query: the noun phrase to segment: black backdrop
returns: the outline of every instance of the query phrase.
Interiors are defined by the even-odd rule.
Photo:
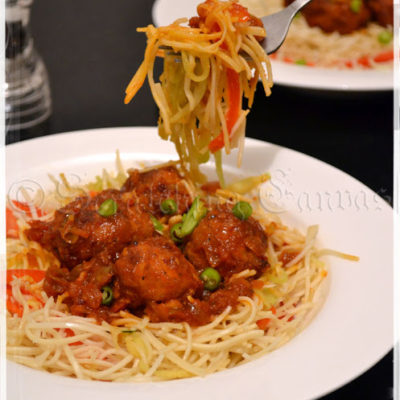
[[[91,128],[119,126],[155,126],[157,119],[157,111],[146,84],[129,106],[123,104],[124,88],[142,59],[145,43],[143,35],[136,32],[136,27],[152,23],[151,16],[152,0],[35,0],[32,10],[31,23],[36,48],[42,56],[49,71],[53,102],[53,113],[49,121],[39,128],[9,136],[8,141],[12,142],[35,136]],[[390,202],[392,197],[393,133],[393,92],[357,93],[334,93],[304,90],[276,85],[270,98],[264,98],[262,90],[258,91],[253,109],[249,116],[247,132],[248,136],[282,145],[308,154],[335,166],[354,176]],[[324,397],[323,400],[342,399],[391,399],[393,386],[392,370],[393,354],[390,353],[374,367],[344,387]]]

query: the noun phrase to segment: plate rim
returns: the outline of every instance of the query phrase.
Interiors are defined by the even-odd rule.
[[[16,143],[6,146],[6,161],[9,156],[7,153],[19,152],[19,148],[32,146],[30,144],[35,144],[39,145],[43,142],[56,142],[60,140],[67,139],[74,135],[92,135],[97,132],[115,135],[117,131],[124,135],[133,131],[139,132],[142,131],[152,132],[157,136],[157,127],[115,127],[88,129],[61,133],[52,135],[39,137],[32,139]],[[296,150],[253,138],[246,138],[246,141],[252,143],[263,146],[272,146],[272,148],[290,152],[304,158],[308,161],[320,163],[334,171],[344,175],[353,182],[355,182],[370,191],[373,191],[366,185],[342,170],[317,158],[298,151]],[[374,356],[372,361],[362,369],[353,374],[345,379],[342,379],[339,383],[333,384],[323,392],[318,392],[317,396],[322,396],[335,390],[355,379],[364,373],[389,353],[394,343],[385,344],[385,349],[378,354]],[[90,386],[100,384],[110,385],[110,383],[93,381],[89,382],[85,381],[57,376],[50,374],[45,378],[61,378],[61,381],[67,380],[75,386],[80,386],[82,382]],[[47,372],[38,371],[18,364],[7,359],[7,370],[9,367],[10,363],[18,369],[33,371],[41,376],[48,374]],[[387,211],[392,211],[392,207],[388,204],[384,202],[388,209]],[[112,383],[112,386],[119,385],[118,383]],[[220,373],[209,375],[212,376],[219,375]],[[6,184],[9,183],[6,178]],[[257,362],[261,359],[252,362]],[[165,384],[163,381],[161,384]]]
[[[386,70],[381,70],[377,69],[373,70],[342,70],[318,67],[308,67],[295,65],[271,59],[272,72],[274,84],[290,87],[311,90],[315,91],[319,90],[323,91],[344,93],[349,92],[384,92],[394,90],[394,69]],[[161,9],[163,5],[172,0],[155,0],[153,4],[151,13],[153,22],[155,26],[159,26],[164,23],[161,17],[162,12]],[[314,81],[316,75],[319,79],[318,84]],[[380,82],[374,84],[374,79]],[[351,81],[356,77],[356,82]],[[196,4],[201,2],[196,0]],[[361,82],[357,82],[361,78]],[[278,70],[278,75],[275,74]],[[313,80],[310,80],[311,76]]]

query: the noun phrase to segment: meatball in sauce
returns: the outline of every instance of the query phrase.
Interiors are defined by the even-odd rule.
[[[341,34],[347,34],[366,26],[371,16],[371,12],[363,0],[358,1],[356,7],[353,0],[314,0],[308,4],[307,4],[301,12],[310,27],[320,27],[325,32],[329,33],[337,31]],[[291,4],[294,0],[285,0],[285,4],[287,5]]]
[[[123,192],[134,192],[143,208],[150,212],[157,217],[161,217],[163,214],[160,208],[162,202],[167,199],[173,199],[177,205],[177,213],[182,214],[188,209],[191,203],[191,196],[183,179],[175,167],[170,166],[168,167],[160,168],[141,173],[137,170],[131,170],[128,177],[121,190]]]
[[[253,269],[260,273],[267,267],[267,261],[265,254],[267,247],[267,237],[260,224],[252,217],[246,220],[240,220],[233,214],[230,206],[226,205],[214,207],[200,223],[188,240],[185,247],[184,252],[186,256],[200,272],[209,267],[216,268],[224,278],[228,278],[233,274],[238,273],[246,269]]]
[[[166,199],[173,199],[177,205],[176,215],[183,215],[192,206],[192,197],[184,180],[175,167],[165,167],[141,173],[136,170],[131,171],[129,177],[120,190],[110,189],[98,193],[93,196],[82,196],[56,211],[52,221],[32,221],[26,233],[29,240],[37,241],[56,256],[60,262],[47,270],[43,288],[47,294],[56,298],[60,295],[72,314],[110,321],[119,317],[119,311],[126,310],[140,317],[148,316],[152,322],[187,322],[193,326],[205,325],[228,307],[234,308],[238,305],[240,296],[253,296],[251,279],[235,276],[245,270],[255,270],[257,278],[267,267],[266,251],[267,247],[267,236],[259,223],[252,217],[242,220],[235,216],[230,205],[211,206],[196,222],[197,226],[178,245],[171,240],[169,229],[155,231],[153,217],[159,218],[163,215],[160,205]],[[211,266],[221,278],[217,288],[205,286],[201,276],[202,272]],[[114,205],[107,213],[101,212],[105,202]],[[163,221],[168,225],[169,214]]]
[[[62,265],[71,268],[91,258],[106,248],[110,254],[116,254],[132,241],[144,239],[154,234],[154,228],[149,215],[139,207],[136,199],[128,194],[124,194],[117,190],[104,190],[92,198],[88,196],[82,196],[55,212],[54,218],[51,222],[32,221],[30,229],[26,232],[28,239],[39,242],[43,247],[52,252],[60,261]],[[112,215],[104,216],[98,212],[103,202],[113,200],[117,206],[116,212]]]
[[[181,252],[172,241],[160,236],[156,237],[150,238],[125,248],[120,257],[116,262],[114,266],[115,275],[124,286],[133,289],[145,301],[164,301],[178,298],[186,294],[194,294],[200,289],[201,291],[202,284],[195,269],[191,263],[187,261]]]

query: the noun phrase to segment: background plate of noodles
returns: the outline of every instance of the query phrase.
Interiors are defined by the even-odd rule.
[[[281,399],[306,399],[320,396],[343,385],[369,368],[388,352],[392,346],[392,211],[385,201],[352,177],[322,162],[297,152],[256,140],[246,139],[242,170],[237,170],[235,153],[224,160],[224,167],[228,179],[234,176],[257,175],[270,171],[272,179],[261,187],[264,208],[281,219],[288,226],[297,228],[303,232],[311,225],[319,225],[318,244],[359,256],[361,261],[354,263],[335,257],[329,257],[329,291],[322,307],[306,328],[282,347],[268,354],[239,366],[202,377],[182,379],[165,382],[118,383],[72,379],[36,370],[7,361],[8,399],[51,399],[57,392],[57,399],[65,400],[71,397],[100,400],[112,398],[125,399],[188,399],[221,398],[240,399],[260,395],[266,398]],[[115,152],[118,148],[125,168],[177,159],[172,143],[158,140],[156,128],[111,128],[56,135],[15,144],[7,148],[7,194],[18,199],[18,188],[23,186],[29,191],[52,188],[47,174],[57,175],[62,172],[72,182],[88,182],[103,169],[111,170],[115,169]],[[211,165],[205,165],[205,169],[213,176]]]
[[[373,23],[368,25],[366,29],[357,31],[350,35],[341,35],[336,32],[325,35],[318,27],[310,28],[302,17],[294,20],[285,43],[279,51],[270,57],[272,67],[274,84],[319,90],[354,91],[384,91],[393,89],[393,62],[374,62],[373,59],[392,52],[393,41],[387,44],[380,44],[376,37],[387,29]],[[155,26],[161,26],[168,25],[180,17],[196,15],[196,7],[199,2],[195,0],[189,0],[182,2],[178,0],[158,0],[154,3],[152,15]],[[282,6],[283,0],[262,1],[258,0],[242,0],[238,2],[249,8],[250,12],[259,17],[278,11]],[[367,61],[365,54],[373,52],[371,60]]]

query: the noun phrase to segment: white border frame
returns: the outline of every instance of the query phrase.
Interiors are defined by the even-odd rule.
[[[5,238],[6,234],[5,219],[5,201],[6,197],[5,192],[5,140],[6,136],[5,121],[5,99],[3,95],[0,98],[0,186],[0,221],[3,221],[0,230],[0,400],[6,400],[6,392],[7,388],[6,379],[6,317],[5,313],[6,307],[6,282],[5,278],[6,262],[6,242]],[[0,24],[0,36],[3,40],[0,40],[0,86],[3,90],[5,83],[5,1],[1,1],[0,6],[0,15],[3,15],[3,20]]]
[[[393,399],[400,399],[400,389],[399,385],[400,377],[400,348],[399,344],[400,334],[400,273],[399,269],[400,263],[400,246],[395,244],[400,243],[400,199],[399,194],[400,172],[400,124],[399,119],[400,115],[399,111],[400,99],[400,62],[399,58],[400,26],[400,5],[399,0],[394,0],[394,70],[393,74],[394,82],[393,115],[394,133],[393,137],[394,153],[393,176],[393,192],[394,224],[393,269],[394,267],[394,308],[394,363],[393,376],[394,380],[393,395]]]

